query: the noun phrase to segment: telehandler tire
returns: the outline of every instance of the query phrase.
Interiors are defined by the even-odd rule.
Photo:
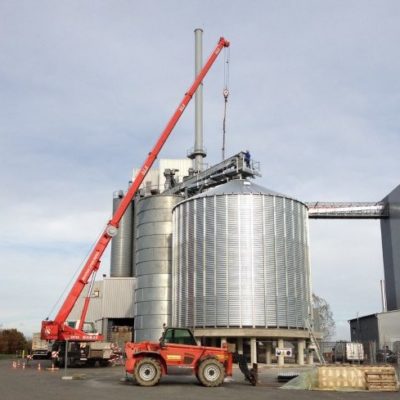
[[[225,377],[225,371],[224,367],[218,360],[211,358],[202,361],[199,366],[197,376],[200,382],[203,386],[210,387],[216,387],[221,386],[223,382]]]
[[[134,377],[137,383],[141,386],[147,386],[147,387],[156,385],[159,383],[161,376],[161,367],[159,361],[154,358],[146,357],[137,362],[134,372]]]

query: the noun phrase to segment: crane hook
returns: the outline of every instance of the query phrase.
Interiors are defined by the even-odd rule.
[[[223,95],[225,100],[226,103],[229,95],[229,91],[226,87],[223,91]]]

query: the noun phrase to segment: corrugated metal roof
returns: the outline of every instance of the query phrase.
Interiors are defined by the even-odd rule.
[[[223,184],[219,185],[208,190],[204,192],[194,196],[188,199],[188,200],[205,197],[211,197],[221,195],[225,195],[229,194],[236,195],[240,195],[255,194],[273,196],[282,197],[299,201],[290,196],[288,196],[256,184],[249,180],[243,179],[235,179]]]
[[[232,180],[224,184],[215,187],[208,190],[207,191],[193,197],[194,198],[206,197],[225,194],[261,194],[286,197],[286,196],[256,184],[248,180],[238,179],[236,180]]]

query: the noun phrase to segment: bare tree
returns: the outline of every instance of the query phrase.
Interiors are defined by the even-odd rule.
[[[313,293],[313,299],[314,317],[319,321],[316,321],[316,325],[318,326],[318,330],[322,333],[323,339],[324,340],[331,338],[335,334],[336,328],[335,322],[333,318],[333,314],[329,305],[326,300],[320,297]]]

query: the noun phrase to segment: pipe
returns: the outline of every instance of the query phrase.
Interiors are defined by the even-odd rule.
[[[205,154],[203,147],[203,83],[201,83],[196,91],[195,96],[195,135],[194,152],[195,156],[194,161],[194,169],[199,172],[203,170],[203,158]],[[203,30],[199,28],[194,30],[195,36],[195,76],[197,76],[201,70],[203,62],[202,59],[202,38]]]
[[[386,294],[385,290],[384,281],[382,280],[380,280],[381,297],[382,307],[382,312],[386,312],[387,311],[386,302]]]

